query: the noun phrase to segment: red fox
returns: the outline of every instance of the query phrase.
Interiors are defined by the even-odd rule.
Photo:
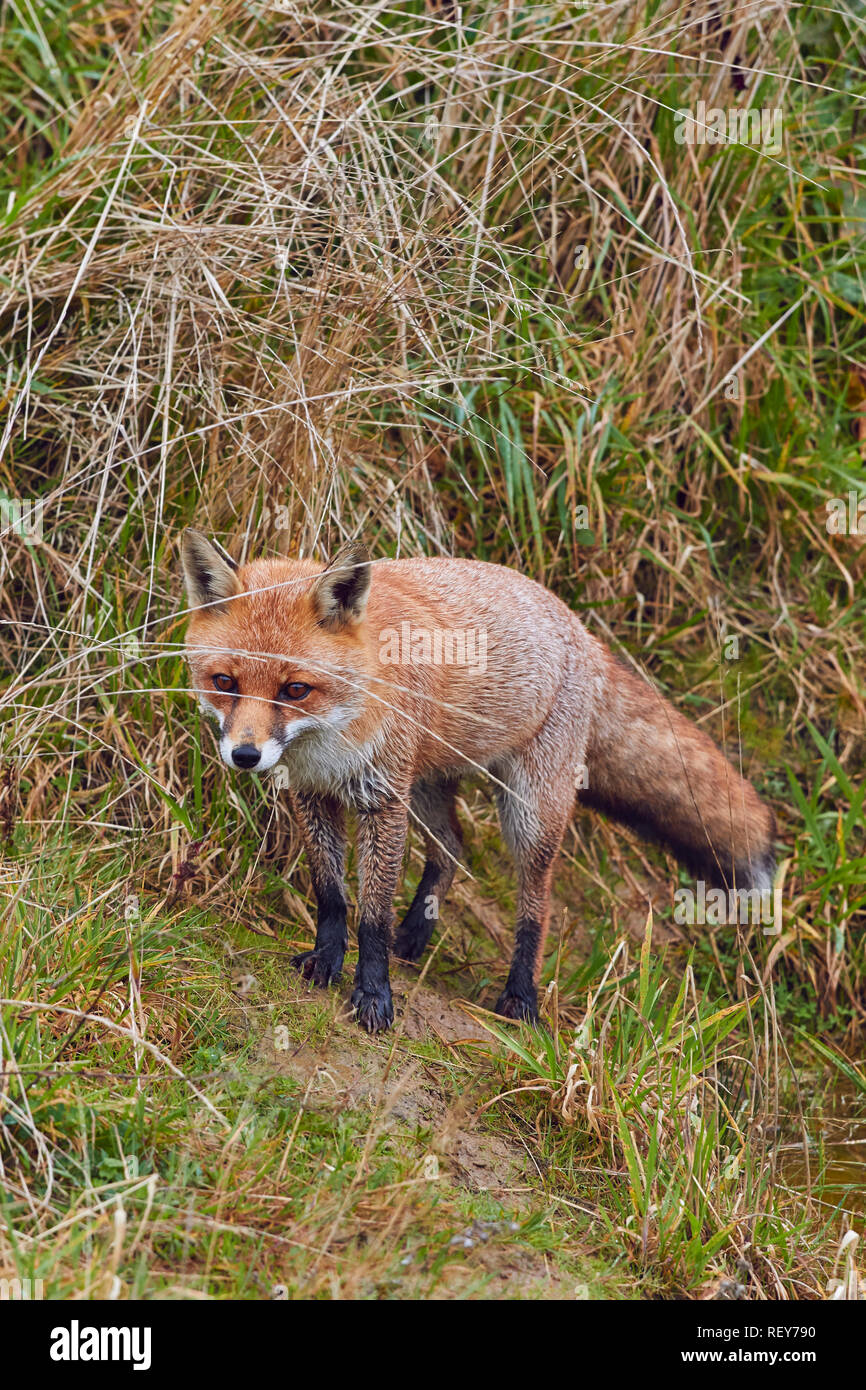
[[[461,775],[480,771],[491,781],[504,838],[516,862],[519,882],[515,945],[509,975],[495,1009],[506,1017],[537,1022],[538,979],[548,922],[552,867],[577,798],[661,841],[714,884],[766,891],[773,885],[774,816],[708,737],[612,655],[554,594],[515,570],[474,560],[431,558],[371,561],[360,542],[349,542],[326,567],[310,560],[257,560],[239,568],[198,532],[183,534],[183,566],[191,613],[186,646],[196,695],[220,726],[220,754],[230,767],[265,770],[279,763],[287,769],[291,801],[304,841],[318,907],[315,946],[292,961],[307,979],[322,987],[339,979],[348,942],[344,883],[344,812],[356,812],[359,867],[358,961],[351,1000],[358,1020],[370,1033],[388,1028],[394,1020],[388,954],[417,961],[429,943],[438,912],[461,857],[462,839],[454,804]],[[426,863],[415,896],[392,941],[393,906],[410,820],[418,824],[426,844]]]

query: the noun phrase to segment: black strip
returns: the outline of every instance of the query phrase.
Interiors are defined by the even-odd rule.
[[[393,948],[394,954],[400,959],[414,961],[422,955],[432,936],[438,917],[427,917],[427,899],[431,896],[437,896],[436,887],[446,875],[441,865],[432,860],[428,860],[412,901],[396,933]]]

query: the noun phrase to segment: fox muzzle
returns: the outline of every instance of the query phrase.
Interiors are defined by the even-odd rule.
[[[247,743],[234,747],[231,755],[233,763],[238,767],[245,769],[251,769],[257,766],[261,760],[260,751],[252,744]]]

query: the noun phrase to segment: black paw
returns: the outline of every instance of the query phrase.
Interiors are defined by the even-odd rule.
[[[429,941],[429,935],[425,933],[419,933],[401,926],[398,930],[394,939],[392,950],[393,954],[401,960],[414,962],[420,959]]]
[[[495,1012],[506,1018],[523,1021],[538,1026],[540,1021],[535,995],[513,994],[506,990],[496,1002]]]
[[[338,981],[341,975],[343,959],[343,955],[318,950],[314,950],[293,956],[290,963],[309,981],[320,987],[325,987]]]
[[[351,997],[351,1001],[358,1023],[370,1033],[385,1031],[393,1024],[394,1018],[393,1001],[388,983],[373,990],[356,986]]]

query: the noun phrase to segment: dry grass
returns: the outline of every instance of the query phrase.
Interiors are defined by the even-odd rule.
[[[166,1083],[156,1166],[216,1231],[209,1255],[178,1233],[185,1218],[124,1170],[142,1225],[106,1264],[134,1292],[236,1288],[238,1247],[222,1228],[269,1230],[285,1136],[270,1111],[255,1147],[256,1203],[237,1139],[259,1114],[200,1054],[209,1047],[248,1048],[268,1008],[237,1032],[225,977],[241,959],[260,977],[276,931],[304,939],[312,926],[304,866],[284,807],[268,788],[227,780],[184,690],[176,555],[178,531],[193,520],[239,553],[330,551],[341,537],[362,534],[376,554],[470,554],[515,565],[543,579],[701,720],[760,783],[781,816],[786,911],[783,937],[749,944],[707,932],[692,967],[673,943],[667,983],[737,1006],[738,1125],[754,1191],[766,1218],[797,1229],[793,1255],[762,1256],[753,1296],[802,1296],[823,1291],[848,1217],[782,1189],[767,1135],[807,1074],[797,1027],[857,1048],[864,1016],[864,689],[863,537],[827,534],[824,499],[863,488],[863,214],[858,100],[844,94],[864,60],[856,18],[781,3],[548,5],[352,4],[22,5],[13,0],[0,23],[9,196],[0,237],[0,490],[44,503],[42,538],[4,534],[0,574],[3,743],[0,813],[8,856],[2,995],[41,1007],[5,1006],[6,1055],[25,1056],[43,1081],[5,1080],[20,1143],[4,1161],[5,1200],[22,1233],[15,1260],[41,1261],[62,1290],[95,1291],[76,1190],[99,1229],[117,1196],[93,1197],[90,1158],[145,1122],[151,1077]],[[617,830],[580,819],[564,861],[559,892],[570,913],[559,973],[563,1042],[542,1080],[557,1095],[573,1031],[586,1025],[585,995],[650,895],[664,914],[677,874]],[[350,1198],[317,1164],[335,1133],[329,1118],[309,1132],[302,1105],[293,1191],[320,1182],[320,1212],[279,1239],[313,1247],[335,1224],[385,1234],[347,1278],[358,1293],[387,1278],[407,1233],[440,1229],[435,1213],[400,1196],[365,1218],[372,1155],[394,1140],[358,1118]],[[653,1182],[646,1183],[635,1282],[618,1291],[692,1291],[740,1275],[745,1237],[712,1243],[731,1223],[697,1205],[697,1236],[652,1229]],[[508,931],[491,811],[479,792],[467,803],[480,848],[453,927],[472,957],[462,991],[483,999],[495,941]],[[784,151],[675,144],[673,110],[744,102],[784,110]],[[609,1213],[609,1245],[591,1249],[581,1228],[551,1248],[607,1261],[628,1221],[615,1200],[584,1183],[562,1130],[520,1108],[507,1120],[570,1176],[558,1193]],[[611,1168],[646,1162],[644,1119],[621,1105],[645,1059],[627,1034],[601,1126]],[[326,1012],[268,970],[270,999],[297,1012],[327,1056]],[[681,1107],[709,1082],[660,1075],[669,1123],[664,1149],[675,1169]],[[71,1079],[49,1065],[55,1043],[78,1068],[130,1070],[118,1093]],[[714,1074],[706,1175],[730,1162]],[[416,1181],[425,1144],[388,1155],[392,1182]],[[290,1275],[306,1294],[334,1290],[325,1257]],[[201,1121],[203,1103],[172,1066],[229,1116]],[[460,1070],[499,1083],[496,1056]],[[425,1293],[449,1287],[433,1253]],[[142,911],[125,921],[117,902],[135,893]],[[691,1202],[703,1170],[694,1164],[682,1190]],[[69,1029],[82,1008],[104,1022]]]

